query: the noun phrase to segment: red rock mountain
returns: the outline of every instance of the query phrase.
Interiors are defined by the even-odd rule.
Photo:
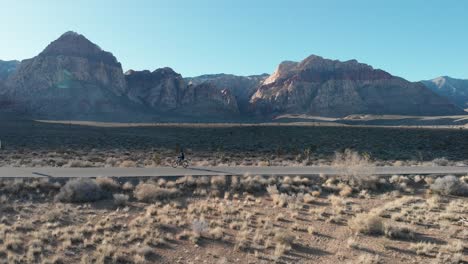
[[[280,64],[275,72],[268,78],[262,84],[251,98],[251,110],[261,117],[273,117],[280,114],[306,114],[320,116],[341,117],[353,114],[380,114],[403,115],[444,115],[459,114],[463,111],[444,98],[437,95],[419,83],[412,83],[381,70],[375,69],[368,65],[360,63],[355,60],[342,62],[337,60],[331,60],[313,55],[300,62],[284,62]]]

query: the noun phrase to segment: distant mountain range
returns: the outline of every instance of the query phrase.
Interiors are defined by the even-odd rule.
[[[447,98],[452,102],[464,109],[468,109],[468,80],[457,79],[446,76],[442,76],[428,81],[422,81],[427,87],[436,93]]]
[[[266,121],[285,114],[303,114],[330,117],[342,117],[354,114],[431,115],[455,115],[464,113],[462,107],[466,106],[467,81],[456,82],[451,78],[413,83],[354,60],[343,62],[312,55],[301,62],[282,62],[272,75],[237,76],[226,74],[214,74],[185,78],[170,68],[138,71],[131,70],[124,73],[121,65],[115,57],[76,32],[67,32],[51,43],[36,57],[21,61],[0,62],[0,112],[17,113],[33,118],[71,120],[84,120],[140,122],[145,121],[163,122],[178,121],[200,122],[205,121]],[[466,99],[459,99],[463,93]]]

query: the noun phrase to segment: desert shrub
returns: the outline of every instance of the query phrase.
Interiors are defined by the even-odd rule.
[[[389,238],[396,239],[414,239],[415,235],[413,231],[408,227],[395,225],[393,224],[385,224],[384,229],[384,235]]]
[[[447,166],[449,165],[449,161],[444,157],[440,158],[437,158],[432,161],[433,165],[436,166]]]
[[[379,235],[383,234],[384,230],[384,226],[382,220],[377,214],[371,213],[360,213],[362,214],[357,214],[355,217],[350,220],[348,224],[351,230],[355,232],[355,233],[359,233],[369,235]]]
[[[93,202],[101,199],[105,197],[105,192],[101,188],[96,182],[95,180],[86,178],[79,178],[68,181],[61,189],[59,193],[56,195],[55,199],[61,202],[78,203]]]
[[[439,252],[436,257],[432,263],[437,264],[456,264],[463,263],[463,254],[461,253],[451,253]]]
[[[136,187],[134,191],[134,197],[140,201],[147,202],[152,202],[166,199],[177,196],[180,193],[178,189],[172,188],[171,189],[167,188],[161,188],[153,184],[147,183],[141,183],[136,186]]]
[[[129,198],[129,196],[124,194],[115,194],[113,195],[114,203],[115,205],[119,206],[123,206],[127,205]]]
[[[94,167],[93,163],[89,162],[90,161],[74,160],[70,160],[68,163],[63,166],[63,167],[72,168],[79,168]]]
[[[461,181],[456,177],[452,175],[449,175],[442,178],[437,178],[434,183],[430,186],[430,189],[435,192],[438,193],[446,195],[453,195],[468,196],[468,184],[465,183]]]
[[[360,255],[356,261],[352,263],[359,264],[377,264],[381,263],[380,258],[378,255],[364,254],[362,255]]]
[[[111,192],[116,191],[120,189],[120,185],[118,182],[111,178],[107,177],[98,177],[97,179],[96,177],[96,182],[103,190]]]
[[[213,176],[211,179],[211,184],[213,188],[220,189],[220,190],[225,188],[226,184],[226,177],[225,175],[221,175],[219,176]]]
[[[417,243],[412,243],[409,248],[414,251],[417,255],[423,255],[430,256],[430,255],[434,250],[435,252],[436,247],[435,245],[429,242],[419,242]]]
[[[209,231],[209,234],[212,239],[219,240],[223,238],[224,233],[223,228],[219,227],[217,227]]]
[[[133,191],[134,187],[134,185],[130,182],[125,182],[122,187],[123,190],[126,191]]]
[[[361,155],[358,153],[348,149],[341,153],[336,153],[333,161],[332,162],[332,166],[337,169],[341,177],[341,180],[347,182],[350,186],[355,187],[361,189],[375,189],[378,182],[378,178],[374,176],[375,170],[374,164],[371,161],[369,155]]]
[[[129,168],[136,167],[136,163],[134,161],[128,160],[126,160],[122,162],[119,166],[119,167],[124,168]]]
[[[276,233],[274,239],[276,243],[282,244],[287,246],[291,246],[295,239],[294,235],[291,234],[285,231],[280,231]]]

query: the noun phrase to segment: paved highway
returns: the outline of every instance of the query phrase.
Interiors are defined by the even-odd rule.
[[[229,175],[242,175],[246,174],[259,175],[316,175],[320,174],[333,175],[339,174],[340,171],[335,168],[328,166],[287,167],[242,167],[190,167],[186,169],[182,168],[159,167],[153,168],[22,168],[0,167],[0,178],[43,177],[143,177],[180,176],[191,175],[196,176]],[[415,174],[463,174],[468,175],[468,166],[446,166],[442,167],[434,166],[417,166],[413,167],[376,167],[374,171],[375,175],[389,175],[398,174],[402,175]]]

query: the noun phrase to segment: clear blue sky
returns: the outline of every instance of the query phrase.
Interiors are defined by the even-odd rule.
[[[220,72],[246,75],[272,72],[280,61],[287,60],[300,60],[311,54],[342,60],[355,59],[413,81],[445,75],[468,79],[468,1],[460,0],[433,1],[429,0],[325,0],[321,1],[307,0],[270,1],[254,0],[133,0],[14,0],[0,0],[0,59],[25,59],[37,55],[46,45],[66,31],[71,30],[81,33],[104,49],[113,53],[123,65],[124,70],[154,69],[169,66],[186,76]]]

